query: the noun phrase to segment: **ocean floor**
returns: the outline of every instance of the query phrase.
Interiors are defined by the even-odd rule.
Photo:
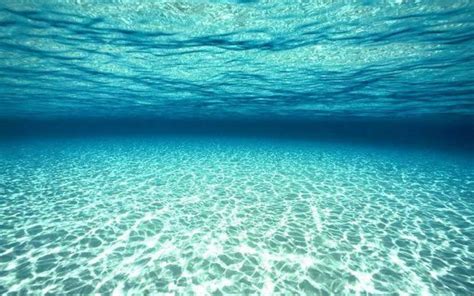
[[[23,292],[46,294],[80,293],[149,294],[163,293],[202,294],[302,293],[319,295],[369,293],[394,294],[468,294],[474,292],[474,175],[472,159],[444,152],[344,144],[318,143],[301,141],[200,137],[167,137],[160,138],[125,137],[80,139],[18,140],[0,143],[0,294]]]

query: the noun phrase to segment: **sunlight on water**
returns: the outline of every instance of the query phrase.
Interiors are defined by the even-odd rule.
[[[0,5],[0,74],[1,116],[46,117],[87,116],[238,117],[279,117],[358,116],[380,117],[434,114],[472,115],[474,108],[472,97],[474,70],[473,53],[474,1],[429,1],[429,5],[414,1],[386,1],[382,6],[373,1],[362,1],[358,4],[345,5],[332,1],[197,1],[181,2],[147,1],[115,1],[110,4],[99,4],[86,1],[16,1],[3,1]]]
[[[474,295],[474,1],[418,1],[398,0],[376,1],[223,1],[211,0],[185,1],[1,0],[0,5],[0,295],[162,295]]]
[[[205,294],[212,293],[240,294],[305,293],[310,295],[326,293],[352,293],[464,294],[471,290],[473,280],[472,265],[474,256],[472,246],[474,173],[463,160],[442,155],[357,147],[342,145],[249,140],[164,138],[158,139],[126,139],[26,142],[3,148],[0,160],[0,178],[8,185],[2,189],[3,198],[0,215],[3,226],[0,230],[0,293],[29,291],[36,293],[98,293],[125,292],[136,294],[165,292]]]

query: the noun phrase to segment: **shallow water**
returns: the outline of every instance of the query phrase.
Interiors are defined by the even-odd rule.
[[[471,158],[413,149],[394,149],[360,145],[334,144],[328,142],[168,136],[164,137],[127,137],[83,139],[17,140],[1,145],[0,168],[1,195],[0,220],[0,292],[69,293],[193,293],[241,294],[262,293],[352,294],[360,292],[392,294],[468,294],[473,291],[474,175]]]
[[[2,0],[0,4],[0,295],[47,294],[189,294],[426,295],[474,295],[474,1],[328,1],[244,1],[232,0],[184,1]]]

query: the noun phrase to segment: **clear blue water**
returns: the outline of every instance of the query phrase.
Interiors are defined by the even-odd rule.
[[[155,1],[114,1],[108,4],[85,1],[3,1],[0,5],[0,295],[48,294],[177,295],[239,294],[374,295],[474,295],[474,127],[474,1],[363,1],[347,4],[324,1],[200,1],[169,2]]]
[[[3,0],[0,5],[0,76],[1,116],[45,117],[136,116],[202,118],[293,117],[337,116],[400,117],[414,115],[455,115],[472,116],[474,109],[472,95],[474,88],[473,30],[474,3],[470,1],[434,1],[424,4],[413,1],[387,1],[383,5],[372,0],[350,5],[328,1],[195,1],[173,2],[151,1],[119,1],[109,4],[98,4],[93,1],[15,1]]]
[[[90,294],[95,293],[262,294],[354,294],[358,293],[389,294],[469,294],[473,287],[474,180],[473,161],[448,154],[307,141],[228,138],[159,136],[155,137],[117,137],[65,140],[56,139],[19,141],[1,147],[0,178],[4,184],[0,210],[1,274],[2,292],[14,292]]]

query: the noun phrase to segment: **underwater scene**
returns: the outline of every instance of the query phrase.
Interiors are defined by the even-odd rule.
[[[173,1],[1,0],[0,13],[0,295],[474,295],[474,1],[230,1],[223,0]]]

